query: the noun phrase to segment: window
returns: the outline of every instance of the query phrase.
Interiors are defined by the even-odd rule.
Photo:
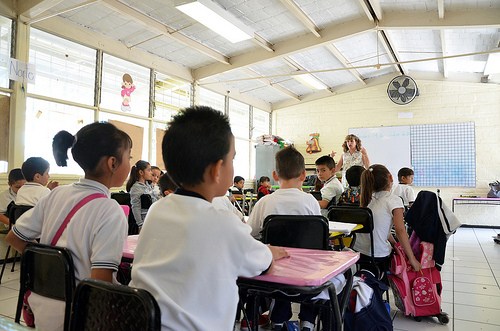
[[[249,105],[230,99],[229,99],[229,117],[233,134],[235,137],[235,141],[236,155],[234,161],[235,174],[237,174],[249,179],[250,173],[250,146],[251,142],[249,138]]]
[[[52,152],[52,141],[55,134],[63,129],[74,135],[80,129],[84,126],[94,121],[94,113],[92,110],[31,98],[27,98],[25,146],[25,158],[36,156],[42,157],[49,161],[51,168],[50,173],[69,174],[83,174],[83,170],[74,161],[71,155],[71,151],[68,149],[68,167],[58,167],[55,163]]]
[[[155,83],[155,87],[154,118],[165,121],[169,121],[173,115],[177,113],[179,109],[186,108],[191,105],[191,84],[171,78],[171,77],[163,74],[157,73]]]
[[[149,109],[150,69],[129,62],[106,54],[104,54],[103,59],[102,90],[100,107],[107,109],[120,111],[145,117],[149,117]]]
[[[9,88],[9,60],[11,52],[11,28],[12,24],[11,20],[0,16],[0,87]]]
[[[30,49],[29,56],[30,62],[36,65],[36,75],[35,82],[28,85],[28,92],[54,98],[56,98],[93,106],[94,104],[94,92],[96,60],[96,51],[92,49],[49,34],[36,29],[30,29]]]
[[[212,107],[213,109],[218,110],[222,112],[224,112],[225,107],[225,97],[222,95],[216,93],[204,88],[198,88],[199,93],[198,96],[197,104],[200,105]]]
[[[254,140],[260,136],[271,133],[270,132],[269,125],[270,114],[267,112],[254,107],[253,110],[253,120],[252,139]]]

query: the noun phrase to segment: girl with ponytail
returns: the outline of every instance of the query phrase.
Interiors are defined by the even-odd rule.
[[[140,159],[131,169],[129,179],[126,185],[127,192],[130,192],[131,206],[132,212],[140,231],[146,215],[151,203],[157,200],[153,192],[153,188],[151,184],[152,178],[152,171],[150,163]],[[151,197],[150,202],[146,206],[140,197],[144,195],[148,195]]]

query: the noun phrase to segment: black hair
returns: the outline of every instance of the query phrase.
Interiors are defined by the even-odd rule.
[[[346,179],[348,184],[352,187],[356,187],[360,186],[361,176],[363,172],[365,169],[364,167],[357,165],[355,165],[346,170]]]
[[[378,164],[374,164],[367,169],[363,171],[361,178],[360,207],[367,207],[372,199],[372,194],[387,189],[390,184],[389,178],[390,174],[389,170],[383,165]]]
[[[26,180],[26,181],[31,182],[33,181],[36,174],[38,174],[42,175],[48,170],[50,166],[49,162],[41,157],[30,157],[23,163],[21,168],[22,172],[23,175]]]
[[[169,174],[176,183],[181,187],[188,185],[196,185],[203,182],[203,177],[207,166],[225,158],[229,152],[232,135],[230,124],[227,116],[218,111],[206,106],[193,106],[180,111],[169,124],[162,141],[162,150],[164,163]]]
[[[164,175],[164,172],[157,166],[151,166],[151,169],[154,170],[159,170],[160,172],[160,177]]]
[[[402,178],[402,177],[406,177],[409,176],[414,175],[414,171],[412,169],[405,167],[404,167],[399,170],[397,175],[398,177],[398,181],[401,182]]]
[[[135,165],[131,167],[129,178],[126,184],[126,188],[127,192],[130,192],[131,187],[139,180],[139,171],[144,171],[150,164],[149,162],[142,160],[138,160]]]
[[[330,156],[328,155],[324,155],[326,156],[322,156],[315,161],[315,165],[324,165],[330,169],[334,169],[335,167],[335,163],[334,159]]]
[[[301,153],[297,151],[294,147],[290,146],[283,149],[277,152],[275,156],[276,164],[276,172],[279,178],[283,179],[288,180],[299,177],[305,170],[305,163],[304,158]]]
[[[233,182],[233,183],[237,183],[243,180],[244,182],[244,178],[241,176],[235,176]]]
[[[266,176],[261,176],[259,180],[259,185],[267,181],[270,181],[270,178]]]
[[[52,145],[53,153],[57,165],[66,167],[68,158],[67,151],[70,147],[73,158],[78,165],[84,170],[85,174],[95,175],[99,175],[97,167],[100,161],[104,157],[115,157],[119,163],[129,160],[122,160],[122,154],[123,150],[132,148],[132,141],[128,134],[114,126],[113,124],[106,122],[94,122],[83,127],[77,132],[75,136],[64,130],[59,132],[54,136]]]
[[[17,181],[21,180],[25,180],[25,178],[22,172],[21,168],[14,168],[9,172],[8,179],[8,185],[12,185],[13,184]]]
[[[167,174],[165,174],[159,179],[158,183],[161,193],[162,197],[163,196],[165,191],[168,190],[175,191],[178,187],[178,186],[170,177],[167,172]]]

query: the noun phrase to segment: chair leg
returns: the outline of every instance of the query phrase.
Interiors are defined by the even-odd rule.
[[[2,268],[0,275],[0,283],[1,285],[1,281],[3,277],[4,272],[7,262],[7,261],[10,251],[11,246],[9,245],[7,248],[6,255],[5,255],[3,263]]]
[[[11,272],[14,272],[15,265],[18,254],[17,250],[15,250],[14,259],[11,270]]]

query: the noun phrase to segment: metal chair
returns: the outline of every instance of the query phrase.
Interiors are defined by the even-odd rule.
[[[19,205],[18,205],[13,204],[9,206],[9,231],[15,223],[18,218],[27,211],[34,207],[33,206]],[[11,248],[11,244],[7,248],[6,255],[5,255],[0,276],[0,284],[1,282],[7,262],[8,264],[8,259],[10,252]],[[15,251],[11,272],[13,272],[15,267],[16,260],[18,255],[18,251]]]
[[[31,243],[26,246],[22,256],[21,263],[20,287],[15,318],[15,322],[19,324],[20,320],[24,295],[28,290],[39,295],[50,298],[66,302],[65,310],[64,325],[64,330],[69,330],[69,325],[72,299],[75,286],[75,278],[73,260],[70,251],[66,248],[35,243]]]
[[[117,285],[106,282],[93,279],[84,279],[79,284],[76,290],[73,302],[70,330],[73,331],[96,330],[110,330],[133,331],[137,330],[154,331],[161,329],[161,314],[160,309],[154,297],[147,290],[134,288],[122,285]]]
[[[128,235],[135,235],[139,233],[138,227],[133,214],[131,210],[130,194],[126,192],[114,192],[112,193],[111,194],[111,198],[117,201],[120,205],[127,206],[130,208],[130,210],[128,216]]]

